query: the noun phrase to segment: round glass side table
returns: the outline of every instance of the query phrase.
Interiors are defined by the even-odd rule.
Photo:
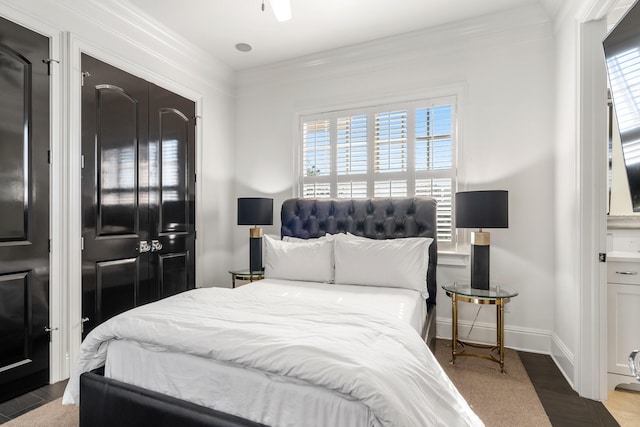
[[[232,282],[232,288],[236,288],[236,280],[240,280],[247,281],[251,282],[259,280],[264,279],[264,270],[260,270],[252,271],[248,269],[239,269],[237,270],[230,270],[229,273],[231,274]]]
[[[499,364],[502,373],[504,374],[504,307],[510,300],[518,295],[518,292],[513,291],[496,284],[487,290],[472,288],[469,283],[454,282],[453,284],[446,284],[441,287],[452,300],[452,357],[451,364],[455,364],[456,357],[461,356],[472,356],[490,360]],[[495,305],[497,313],[496,318],[496,345],[483,345],[461,341],[458,337],[458,302],[464,302],[485,305]],[[489,349],[488,355],[484,354],[464,352],[466,346],[478,348]],[[460,344],[461,349],[457,350]]]

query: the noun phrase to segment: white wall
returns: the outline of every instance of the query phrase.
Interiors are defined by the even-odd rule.
[[[233,72],[229,67],[213,59],[135,12],[129,3],[121,0],[86,1],[64,0],[49,1],[31,0],[0,0],[0,15],[50,37],[52,41],[52,58],[62,61],[54,68],[52,80],[52,233],[53,242],[51,288],[51,326],[61,328],[52,337],[52,382],[67,377],[80,342],[80,170],[79,125],[80,100],[79,91],[80,55],[82,51],[171,90],[197,102],[198,119],[197,140],[198,181],[197,186],[197,282],[199,286],[228,282],[227,271],[230,259],[231,235],[228,224],[232,223],[233,130]]]
[[[459,172],[461,189],[505,189],[510,191],[510,228],[492,231],[491,278],[521,293],[508,306],[506,321],[507,346],[548,353],[554,322],[554,228],[555,182],[554,141],[554,57],[551,25],[544,11],[535,5],[518,9],[458,24],[345,48],[284,63],[239,72],[237,78],[235,196],[273,196],[276,209],[275,226],[265,228],[268,233],[279,234],[278,208],[283,200],[295,195],[296,127],[298,114],[369,105],[390,100],[409,100],[429,96],[455,93],[459,94],[460,126]],[[484,307],[470,339],[487,342],[495,338],[495,313],[492,308]],[[247,229],[236,226],[233,231],[234,265],[244,266],[248,256]],[[438,335],[450,336],[450,301],[441,291],[438,297]],[[439,266],[438,283],[469,278],[469,268]],[[462,328],[468,326],[475,315],[475,307],[468,305],[461,309]]]
[[[607,150],[606,123],[606,76],[602,43],[606,30],[605,16],[612,3],[605,0],[577,0],[564,3],[555,21],[555,106],[556,118],[555,137],[556,149],[555,176],[555,252],[557,256],[554,293],[555,311],[551,354],[566,378],[581,396],[596,399],[606,399],[606,310],[605,263],[598,263],[598,253],[606,252],[606,154]]]
[[[555,271],[555,287],[552,296],[552,301],[575,301],[571,304],[553,304],[554,316],[552,355],[569,380],[573,381],[574,354],[578,344],[578,306],[579,284],[577,280],[579,266],[578,262],[579,242],[578,229],[574,226],[579,222],[578,173],[576,158],[579,148],[577,129],[577,112],[578,87],[575,79],[578,74],[578,52],[576,48],[578,44],[578,24],[573,14],[565,12],[562,25],[558,25],[555,37],[555,101],[556,121],[555,138],[556,143],[554,171],[556,176],[554,209],[555,227],[555,253],[565,255],[558,259]]]

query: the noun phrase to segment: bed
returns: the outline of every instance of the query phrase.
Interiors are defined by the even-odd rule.
[[[79,367],[65,391],[64,403],[80,403],[80,425],[201,425],[218,426],[255,425],[292,426],[483,425],[452,385],[423,341],[435,346],[435,310],[437,249],[435,200],[427,198],[401,198],[395,199],[335,200],[290,199],[283,203],[281,213],[281,237],[289,243],[265,237],[266,279],[235,289],[198,289],[132,310],[96,328],[83,343]],[[404,274],[420,263],[408,260],[416,255],[427,259],[420,267],[427,277],[412,288],[404,286]],[[332,262],[331,268],[316,268],[329,249]],[[391,263],[376,271],[381,262],[367,265],[378,256]],[[396,278],[403,283],[389,287],[385,281]],[[368,254],[365,260],[354,256],[355,252]],[[274,255],[281,249],[289,259]]]

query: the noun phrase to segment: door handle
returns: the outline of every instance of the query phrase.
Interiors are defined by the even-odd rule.
[[[157,240],[152,240],[151,251],[154,252],[159,251],[161,250],[163,246],[161,242]]]
[[[83,317],[81,320],[81,333],[85,332],[84,331],[84,323],[89,321],[90,319],[87,317]]]
[[[151,249],[151,247],[147,241],[140,241],[139,244],[139,248],[138,246],[139,253],[145,253],[150,251]]]

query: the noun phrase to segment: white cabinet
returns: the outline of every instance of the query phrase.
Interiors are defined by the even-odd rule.
[[[640,262],[628,262],[608,261],[608,276],[607,322],[608,350],[608,386],[611,390],[621,383],[632,383],[636,381],[631,375],[628,363],[629,354],[634,350],[640,348]]]

